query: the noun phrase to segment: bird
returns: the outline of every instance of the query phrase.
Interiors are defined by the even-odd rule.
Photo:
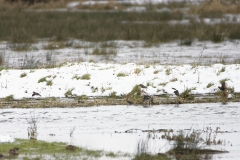
[[[40,94],[34,91],[33,90],[32,97],[35,96],[42,96]]]
[[[3,154],[0,154],[0,159],[5,157],[4,156]]]
[[[152,97],[148,95],[143,95],[143,98],[142,103],[146,101],[151,100]]]
[[[145,85],[141,84],[138,85],[142,88],[147,88]]]
[[[222,85],[217,87],[222,91],[225,91],[226,87],[226,85],[225,81],[220,84]]]
[[[174,88],[171,89],[175,90],[174,93],[175,95],[179,97],[180,95],[178,90]]]
[[[132,105],[133,103],[131,100],[130,102],[127,98],[126,103],[127,101],[127,105]]]
[[[16,147],[14,148],[9,150],[9,154],[10,156],[14,156],[18,155],[17,151],[20,150]]]
[[[77,149],[77,147],[72,145],[67,145],[66,148],[66,150],[70,150],[73,151]]]

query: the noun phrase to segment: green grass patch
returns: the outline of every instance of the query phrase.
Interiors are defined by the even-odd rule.
[[[47,81],[46,85],[48,86],[52,86],[53,84],[52,80],[48,80],[50,81]]]
[[[118,73],[117,76],[118,77],[122,77],[129,76],[125,73],[121,72],[122,73]]]
[[[142,96],[141,87],[140,89],[139,85],[135,85],[132,89],[131,92],[128,93],[126,97],[128,98],[126,99],[136,104],[141,102],[142,100]]]
[[[218,71],[217,75],[220,75],[220,73],[225,72],[225,67],[223,67]]]
[[[116,157],[120,155],[116,154],[112,153],[114,152],[106,152],[99,150],[91,150],[75,146],[71,146],[66,144],[67,143],[55,142],[49,142],[37,140],[19,139],[14,139],[16,140],[12,143],[2,143],[0,149],[0,153],[3,154],[4,158],[9,159],[15,159],[20,156],[27,160],[28,159],[44,159],[45,155],[49,159],[88,159],[88,157],[93,157],[98,158],[102,156]],[[17,156],[9,156],[9,155],[8,151],[13,148],[14,148],[17,147],[18,149],[17,153],[20,154]]]
[[[6,96],[4,99],[4,101],[8,101],[6,102],[13,101],[14,100],[14,96],[12,95],[8,95],[10,96]]]
[[[75,88],[70,88],[72,89],[67,90],[64,95],[66,96],[64,97],[73,97],[74,96],[72,92],[74,89]]]
[[[185,100],[194,100],[194,96],[195,95],[191,94],[191,91],[195,89],[196,88],[192,88],[188,89],[188,88],[184,90],[180,95],[180,97],[184,99]]]
[[[211,82],[207,84],[206,88],[209,88],[215,84]]]
[[[165,87],[163,86],[165,86],[169,83],[167,82],[163,82],[158,85]]]
[[[72,79],[76,79],[77,80],[81,79],[81,77],[77,75],[74,75],[72,78]]]
[[[39,79],[38,82],[39,83],[46,82],[47,81],[46,78],[48,77],[43,77]]]
[[[177,78],[173,78],[170,80],[170,82],[174,82],[178,80]]]
[[[81,80],[90,80],[91,76],[90,74],[84,74],[81,78]]]
[[[157,74],[161,71],[157,70],[156,70],[152,73]]]
[[[118,92],[114,91],[110,93],[109,96],[111,98],[116,98],[118,96],[116,95],[117,93]]]
[[[20,77],[22,78],[27,76],[27,74],[25,72],[21,74]]]
[[[219,80],[220,84],[222,84],[229,80],[230,79],[227,78]]]

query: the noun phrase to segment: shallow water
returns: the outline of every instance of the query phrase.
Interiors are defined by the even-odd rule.
[[[27,129],[29,125],[28,121],[35,117],[37,121],[37,129],[38,134],[37,138],[41,140],[52,141],[62,141],[67,143],[92,149],[102,149],[107,151],[135,153],[137,149],[137,144],[142,140],[146,140],[147,136],[147,132],[141,132],[144,130],[172,129],[175,131],[193,129],[206,130],[207,127],[211,127],[214,131],[218,126],[222,132],[217,134],[217,138],[225,141],[224,145],[216,146],[212,146],[212,148],[229,151],[231,153],[215,155],[214,158],[219,159],[237,159],[240,155],[240,116],[240,103],[228,103],[226,106],[219,103],[209,104],[182,104],[177,107],[174,105],[160,105],[147,107],[137,106],[105,106],[78,108],[57,108],[35,109],[0,109],[0,135],[10,135],[16,138],[28,138]],[[161,134],[156,133],[154,138],[152,133],[149,143],[149,150],[154,153],[160,152],[164,152],[171,148],[172,144],[160,138]],[[125,133],[128,129],[133,129],[131,133]],[[69,136],[72,129],[73,131],[72,137]]]

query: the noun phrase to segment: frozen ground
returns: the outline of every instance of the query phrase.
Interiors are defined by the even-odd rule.
[[[10,135],[16,138],[28,138],[27,131],[29,125],[27,121],[31,119],[31,117],[35,117],[37,121],[38,131],[38,139],[50,141],[60,141],[79,146],[83,146],[92,149],[102,149],[108,151],[119,152],[117,151],[126,152],[131,154],[136,153],[137,143],[142,140],[146,140],[147,134],[141,130],[173,129],[174,132],[181,130],[188,132],[188,129],[205,130],[210,126],[214,131],[219,126],[221,132],[217,133],[216,139],[224,141],[222,145],[214,145],[210,147],[216,149],[230,152],[228,153],[214,155],[213,159],[236,160],[240,157],[240,142],[239,138],[240,134],[240,103],[230,103],[223,105],[219,103],[213,104],[182,104],[178,107],[171,105],[159,105],[146,108],[139,106],[104,106],[84,108],[66,108],[62,109],[58,108],[44,109],[0,109],[0,135]],[[156,133],[155,139],[150,138],[149,143],[149,150],[153,153],[164,152],[171,148],[173,143],[165,141],[161,137],[161,133]],[[70,131],[75,127],[72,138],[70,136]],[[133,129],[133,133],[125,133],[128,129]],[[207,136],[203,133],[203,137]]]

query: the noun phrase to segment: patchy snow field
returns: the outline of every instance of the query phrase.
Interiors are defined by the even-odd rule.
[[[27,129],[29,125],[26,119],[30,120],[32,116],[37,118],[38,135],[38,139],[50,141],[62,141],[74,145],[86,147],[90,149],[101,149],[116,152],[120,151],[126,153],[135,154],[138,142],[147,138],[147,133],[140,130],[173,129],[174,132],[181,130],[195,129],[196,130],[206,130],[210,126],[214,131],[219,126],[221,133],[217,133],[216,140],[222,140],[224,144],[211,146],[211,148],[230,151],[227,153],[214,155],[213,159],[236,160],[240,157],[240,142],[239,138],[240,134],[240,103],[230,103],[223,105],[219,103],[213,104],[182,104],[178,107],[171,105],[158,105],[145,108],[141,106],[104,106],[83,108],[71,108],[31,109],[0,109],[0,135],[10,135],[16,138],[28,138]],[[156,133],[155,139],[150,138],[149,143],[149,150],[153,153],[164,152],[171,148],[172,144],[167,141],[162,139],[160,133]],[[133,129],[133,133],[125,133],[128,129]],[[74,127],[73,136],[70,138],[70,132]],[[203,132],[203,139],[206,136]]]
[[[65,97],[65,93],[70,90],[72,90],[72,94],[79,96],[83,95],[90,96],[109,96],[112,92],[116,92],[116,95],[125,95],[129,93],[135,85],[140,84],[140,83],[149,86],[146,93],[152,94],[162,94],[164,93],[173,94],[172,86],[182,92],[187,88],[194,88],[191,93],[196,94],[214,93],[219,90],[217,86],[220,86],[220,80],[227,79],[226,83],[228,87],[234,87],[235,92],[240,92],[240,65],[238,64],[226,65],[218,64],[207,66],[179,65],[159,65],[155,64],[151,65],[137,65],[132,63],[124,64],[98,63],[93,63],[84,62],[80,63],[69,63],[58,68],[46,69],[17,70],[13,69],[1,71],[0,82],[0,98],[4,98],[12,94],[16,99],[20,99],[24,97],[32,97],[32,92],[34,91],[40,93],[42,97]],[[82,79],[85,74],[90,74],[90,80]],[[206,88],[209,83],[212,83],[212,87]]]

